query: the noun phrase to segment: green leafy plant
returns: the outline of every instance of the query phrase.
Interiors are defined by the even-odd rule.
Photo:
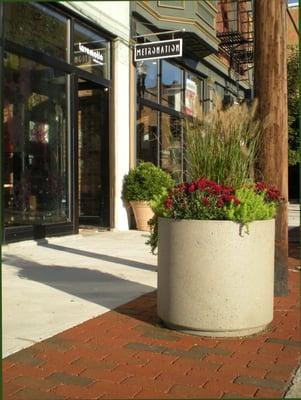
[[[192,120],[186,119],[185,128],[185,142],[186,148],[185,155],[185,159],[187,167],[187,174],[190,179],[197,179],[201,177],[205,177],[218,183],[231,186],[235,188],[239,187],[248,182],[250,178],[254,175],[254,166],[257,159],[263,125],[255,116],[257,107],[256,100],[250,108],[247,104],[236,105],[223,109],[220,99],[216,99],[215,104],[215,110],[207,114],[203,114],[199,117]]]
[[[141,162],[138,166],[134,168],[124,177],[123,186],[122,198],[127,201],[149,201],[153,199],[164,191],[168,189],[174,185],[174,182],[168,173],[167,173],[160,168],[149,162]]]
[[[266,202],[264,193],[256,193],[252,187],[247,187],[238,189],[235,193],[239,200],[239,204],[233,204],[232,202],[226,210],[226,219],[246,224],[256,220],[264,220],[274,218],[276,214],[277,208],[275,202]]]

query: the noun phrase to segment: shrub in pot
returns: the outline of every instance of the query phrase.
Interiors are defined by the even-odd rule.
[[[122,197],[132,206],[138,230],[149,231],[149,227],[148,222],[154,215],[149,203],[152,200],[157,196],[168,191],[167,190],[175,183],[169,175],[160,168],[149,162],[142,162],[137,166],[130,170],[128,174],[124,177]]]
[[[206,336],[244,336],[262,331],[273,319],[274,253],[274,219],[277,207],[283,200],[276,188],[252,181],[253,167],[260,141],[260,124],[254,118],[254,111],[237,107],[236,110],[219,111],[201,121],[196,121],[186,137],[186,151],[188,175],[194,179],[190,182],[184,182],[170,189],[167,194],[156,197],[152,203],[155,214],[151,222],[152,229],[149,243],[154,251],[158,242],[158,315],[168,327]],[[231,166],[231,159],[235,167]]]

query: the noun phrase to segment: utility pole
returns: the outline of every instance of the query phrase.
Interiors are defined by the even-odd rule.
[[[255,95],[258,99],[259,105],[259,118],[268,117],[268,126],[264,129],[262,150],[259,164],[259,168],[264,180],[269,184],[275,185],[281,192],[287,202],[288,196],[288,121],[287,98],[287,17],[286,12],[287,0],[254,0],[255,39],[254,76],[254,83]],[[286,296],[288,291],[287,285],[288,277],[287,265],[288,249],[288,211],[286,202],[280,208],[276,218],[275,269],[275,296]]]

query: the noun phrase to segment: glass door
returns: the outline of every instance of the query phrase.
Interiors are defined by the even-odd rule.
[[[6,51],[4,61],[4,71],[5,75],[3,107],[4,153],[4,206],[5,226],[8,227],[44,225],[58,223],[64,223],[69,221],[68,175],[68,159],[67,144],[68,140],[67,119],[67,103],[66,99],[67,83],[67,75],[60,71]]]
[[[78,200],[79,222],[80,225],[90,226],[109,227],[109,140],[108,109],[109,94],[108,89],[94,83],[80,79],[78,83]]]

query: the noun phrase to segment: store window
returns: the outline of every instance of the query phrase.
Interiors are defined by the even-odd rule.
[[[110,79],[110,42],[105,38],[101,36],[97,33],[89,29],[78,23],[74,23],[74,62],[75,66],[97,76],[100,76],[105,79]]]
[[[160,145],[161,150],[160,154],[161,154],[160,164],[162,168],[169,173],[174,178],[176,182],[182,181],[183,177],[182,159],[183,151],[182,120],[179,118],[165,113],[161,113],[160,123],[161,131],[161,147]]]
[[[148,107],[142,105],[138,105],[137,116],[137,160],[149,161],[157,165],[158,163],[158,142],[159,138],[158,119],[158,112]]]
[[[183,75],[182,70],[178,67],[164,60],[162,62],[161,87],[161,104],[172,109],[180,112],[182,108],[183,101],[182,97],[183,87]]]
[[[4,28],[4,32],[5,38],[15,43],[47,54],[47,55],[66,60],[67,54],[67,18],[48,8],[38,3],[12,3],[4,4],[5,21]]]
[[[204,104],[205,100],[204,91],[204,81],[201,77],[186,70],[166,60],[148,60],[136,64],[137,92],[137,161],[150,161],[159,166],[166,171],[170,173],[176,182],[180,182],[184,179],[185,172],[183,122],[183,115],[196,117],[204,111]],[[160,87],[160,97],[157,88]]]
[[[4,76],[5,74],[3,103],[4,119],[3,124],[5,145],[4,150],[4,206],[5,224],[9,226],[18,225],[64,222],[68,220],[68,200],[67,137],[67,112],[66,101],[67,79],[64,73],[49,67],[5,51],[4,64]]]
[[[138,62],[136,67],[137,75],[137,95],[142,98],[147,99],[151,101],[158,102],[158,66],[159,62],[156,60],[148,60],[146,61]]]

